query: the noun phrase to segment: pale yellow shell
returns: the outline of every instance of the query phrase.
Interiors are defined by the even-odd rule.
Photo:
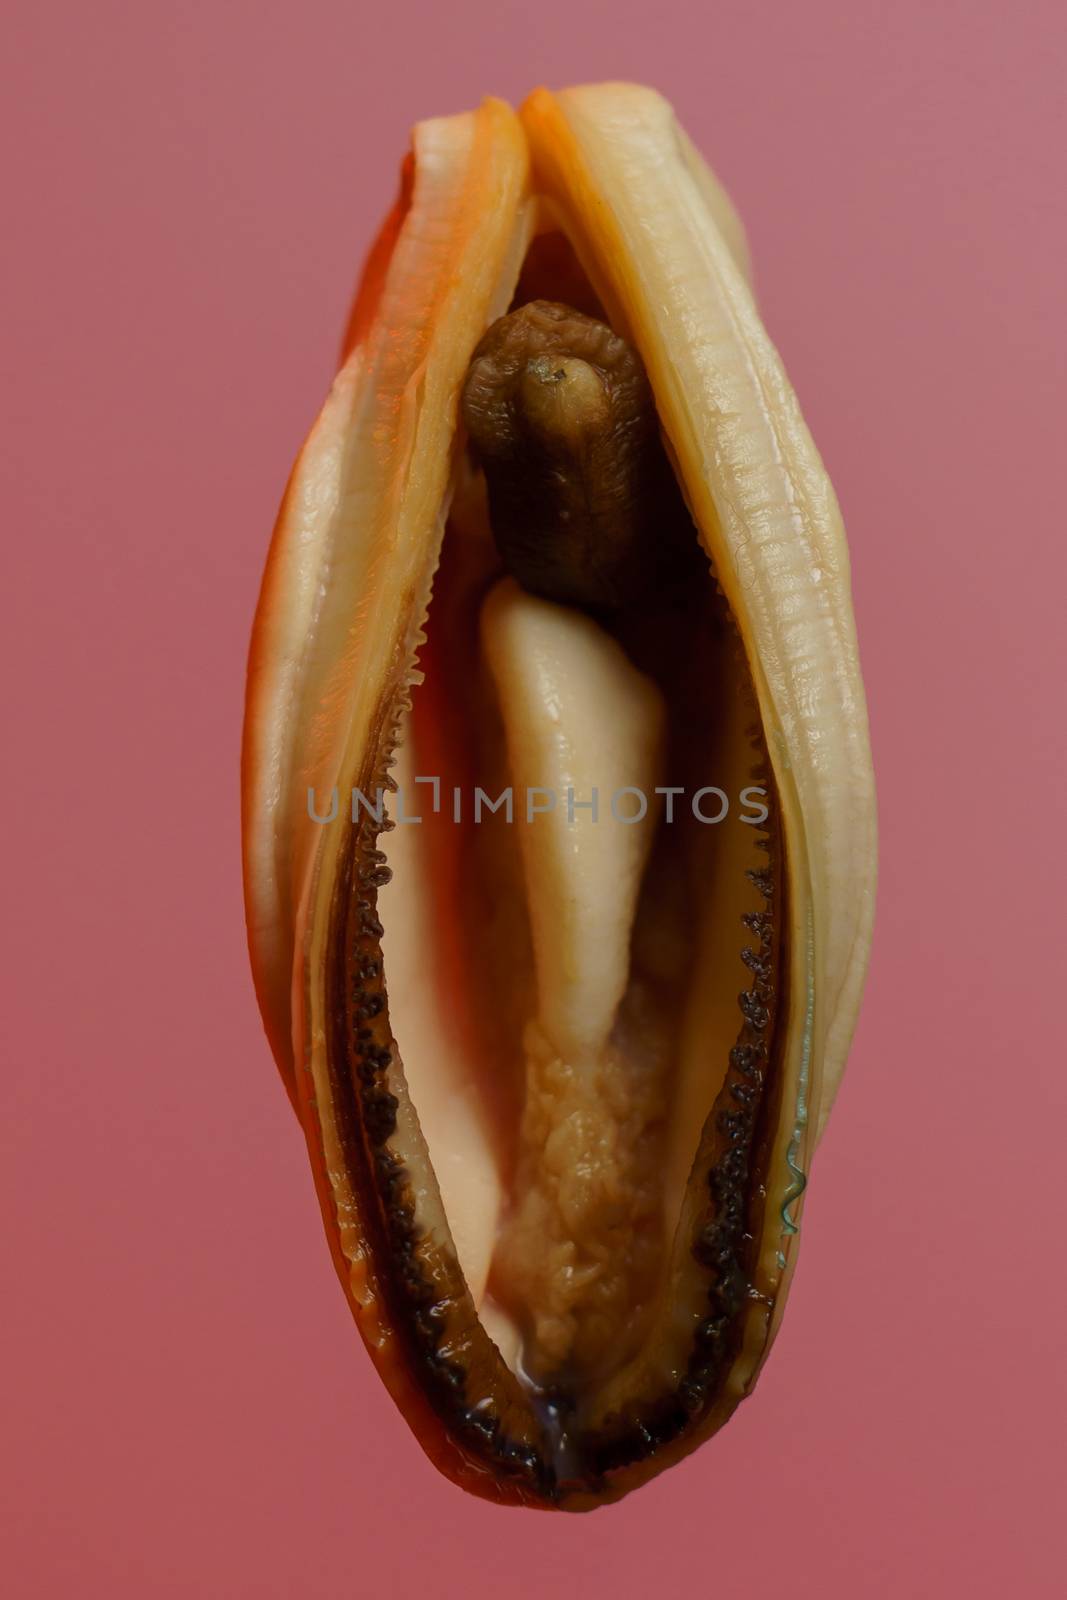
[[[381,1306],[330,1103],[323,1005],[330,886],[336,875],[339,832],[310,822],[306,798],[376,769],[408,689],[451,491],[459,392],[472,350],[487,325],[507,307],[532,232],[550,221],[566,234],[613,325],[639,348],[683,491],[743,638],[783,811],[789,884],[791,1013],[784,1100],[768,1179],[769,1203],[744,1343],[717,1420],[749,1389],[782,1310],[805,1174],[840,1081],[860,999],[871,936],[876,860],[874,788],[851,605],[847,548],[835,496],[753,299],[744,234],[729,202],[658,94],[629,84],[536,92],[517,115],[496,100],[472,114],[421,124],[414,134],[414,185],[393,226],[395,240],[359,336],[295,467],[272,545],[252,643],[244,761],[245,881],[252,966],[271,1044],[305,1126],[336,1261],[383,1374],[443,1469],[464,1480],[468,1470],[426,1413]],[[405,1123],[405,1158],[429,1166],[415,1120]],[[426,1216],[448,1236],[431,1172],[426,1184]]]

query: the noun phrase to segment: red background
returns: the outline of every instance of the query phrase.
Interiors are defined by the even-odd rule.
[[[1057,4],[855,3],[709,5],[706,0],[470,0],[452,5],[186,0],[174,5],[97,2],[9,7],[5,57],[3,544],[5,750],[4,1001],[6,1576],[18,1596],[539,1596],[556,1589],[608,1600],[662,1594],[1051,1596],[1063,1578],[1063,1006],[1063,268],[1064,14]],[[246,639],[265,545],[290,460],[325,391],[358,261],[387,202],[412,121],[527,88],[617,75],[660,86],[733,192],[750,228],[763,306],[838,487],[849,527],[880,793],[884,865],[871,981],[850,1070],[812,1185],[793,1305],[760,1389],[718,1441],[620,1506],[580,1520],[501,1511],[461,1496],[430,1469],[373,1377],[332,1274],[300,1139],[262,1038],[246,966],[238,873],[237,755]]]

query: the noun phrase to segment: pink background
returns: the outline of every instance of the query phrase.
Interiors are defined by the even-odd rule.
[[[487,0],[459,3],[93,2],[9,7],[5,206],[2,470],[6,740],[4,1096],[6,1576],[17,1596],[583,1596],[1047,1596],[1064,1577],[1064,1119],[1064,413],[1063,8],[917,0],[714,6],[707,0]],[[750,227],[764,308],[839,489],[849,526],[881,799],[884,868],[871,983],[846,1086],[815,1174],[793,1307],[760,1389],[717,1442],[618,1507],[581,1520],[500,1511],[460,1495],[429,1468],[373,1377],[332,1274],[300,1139],[262,1039],[246,966],[239,887],[236,770],[245,644],[266,539],[291,458],[327,385],[357,263],[388,200],[411,121],[497,94],[615,75],[660,85],[733,191]]]

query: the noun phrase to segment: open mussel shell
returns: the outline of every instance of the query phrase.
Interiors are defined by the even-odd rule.
[[[517,114],[500,102],[417,126],[396,206],[371,253],[353,312],[344,362],[291,475],[271,547],[251,644],[243,765],[245,888],[253,972],[268,1037],[305,1134],[337,1270],[376,1366],[431,1459],[463,1487],[500,1502],[582,1509],[619,1497],[714,1433],[751,1388],[778,1326],[795,1257],[805,1177],[844,1067],[868,958],[875,879],[874,797],[844,534],[834,494],[753,300],[743,233],[727,198],[656,93],[630,85],[606,85],[532,96]],[[660,801],[639,828],[585,827],[576,846],[561,817],[471,819],[472,790],[559,777],[634,786],[634,774],[658,794],[672,783],[764,797],[750,817],[668,824]],[[591,370],[620,401],[636,490],[605,492],[560,589],[555,555],[543,560],[537,520],[575,527],[588,509],[551,452]],[[544,410],[515,445],[500,419],[519,392]],[[581,424],[576,452],[602,472]]]

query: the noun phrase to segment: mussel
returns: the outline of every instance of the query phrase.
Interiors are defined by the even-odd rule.
[[[806,1174],[844,1067],[870,948],[875,872],[874,793],[843,528],[831,486],[754,304],[744,235],[730,202],[657,93],[609,84],[532,95],[517,113],[500,101],[416,127],[398,198],[365,265],[337,378],[292,472],[271,546],[251,643],[243,759],[245,893],[253,973],[268,1037],[305,1135],[336,1268],[378,1370],[432,1461],[465,1489],[504,1503],[583,1510],[620,1497],[711,1435],[751,1389],[777,1329],[795,1259]]]

